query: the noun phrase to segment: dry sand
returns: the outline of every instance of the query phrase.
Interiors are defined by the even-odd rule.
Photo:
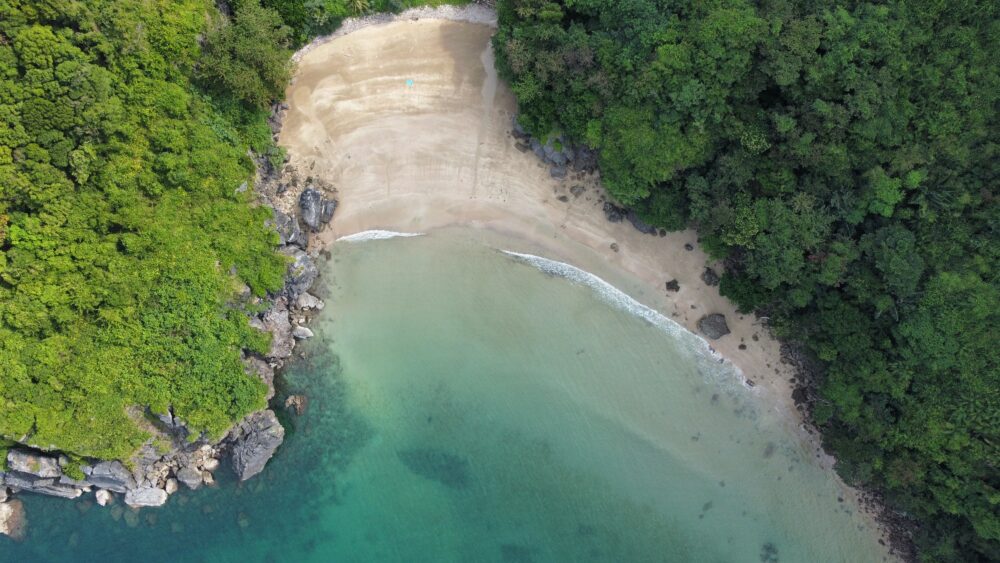
[[[474,227],[502,235],[513,250],[533,253],[579,266],[623,287],[629,293],[697,334],[696,321],[709,312],[725,314],[731,333],[709,344],[739,369],[769,405],[782,412],[819,454],[815,440],[806,433],[791,398],[791,367],[781,364],[779,344],[753,315],[739,314],[730,302],[700,279],[709,259],[697,246],[697,235],[692,229],[659,237],[640,233],[628,223],[608,223],[601,208],[606,197],[597,177],[573,174],[562,180],[551,179],[548,169],[532,152],[519,152],[510,133],[517,105],[510,89],[496,77],[490,43],[493,27],[454,19],[415,19],[406,15],[391,23],[379,20],[349,27],[351,34],[338,33],[335,42],[326,38],[306,48],[299,56],[295,82],[287,91],[288,109],[279,141],[301,176],[319,177],[335,187],[340,204],[333,223],[313,244],[324,246],[340,237],[372,229],[418,232],[457,226]],[[291,189],[277,205],[293,206],[297,192]],[[664,283],[677,279],[680,291],[667,292]],[[631,287],[620,272],[642,283]],[[586,190],[575,196],[570,189],[578,185]],[[827,466],[833,461],[823,454],[819,460]]]

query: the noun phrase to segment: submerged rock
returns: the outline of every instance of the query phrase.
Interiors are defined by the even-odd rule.
[[[301,415],[305,413],[308,403],[308,398],[303,395],[290,395],[284,403],[286,408],[293,409],[297,415]]]
[[[233,467],[241,481],[249,479],[262,471],[266,463],[283,441],[285,431],[278,421],[273,411],[267,410],[253,413],[242,421],[231,431],[230,438],[233,444],[231,457]]]
[[[15,499],[6,502],[0,503],[0,535],[6,535],[17,541],[23,540],[26,522],[24,514],[23,503],[19,500]]]
[[[167,500],[168,496],[167,492],[163,489],[155,487],[141,487],[128,490],[125,495],[125,503],[131,507],[155,507],[162,506]]]
[[[464,488],[468,482],[468,462],[460,457],[444,451],[432,448],[416,448],[398,451],[397,455],[401,462],[412,472],[425,478],[437,481],[451,488]]]
[[[697,323],[698,329],[706,336],[711,339],[717,339],[730,333],[730,331],[724,315],[716,313],[704,316]]]

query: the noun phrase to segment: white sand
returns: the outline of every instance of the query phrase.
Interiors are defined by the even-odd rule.
[[[571,173],[565,180],[552,180],[546,167],[532,152],[520,153],[510,132],[517,104],[509,88],[497,78],[489,42],[494,28],[452,15],[449,19],[394,18],[392,22],[373,21],[309,46],[298,58],[297,78],[286,94],[290,105],[279,140],[302,177],[315,176],[334,185],[340,202],[333,225],[314,240],[318,247],[363,231],[395,231],[421,233],[452,226],[473,226],[524,241],[524,248],[511,248],[566,262],[614,281],[614,270],[626,272],[644,284],[636,298],[695,333],[697,320],[707,313],[724,313],[732,333],[709,344],[734,364],[776,410],[786,412],[791,425],[803,426],[791,398],[791,370],[780,362],[779,344],[753,315],[739,314],[731,303],[699,279],[708,261],[691,229],[661,237],[641,234],[628,223],[608,223],[601,208],[606,197],[598,179]],[[293,206],[297,192],[291,189],[277,205]],[[677,279],[680,292],[666,292],[665,282]],[[569,190],[582,185],[586,191],[575,197]]]

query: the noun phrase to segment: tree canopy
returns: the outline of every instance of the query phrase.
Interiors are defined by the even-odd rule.
[[[1000,172],[998,105],[1000,101],[1000,7],[994,2],[739,0],[700,2],[681,0],[508,0],[499,4],[500,28],[493,42],[499,67],[518,97],[521,123],[541,137],[558,129],[600,151],[601,175],[610,193],[650,223],[674,229],[695,225],[707,252],[728,262],[720,289],[744,310],[766,310],[778,334],[803,340],[826,366],[812,414],[838,458],[838,469],[851,483],[872,485],[886,492],[890,504],[920,520],[922,556],[929,560],[1000,559],[1000,353],[993,343],[1000,318],[1000,214],[995,195]]]
[[[268,338],[251,328],[236,295],[245,282],[257,296],[281,287],[285,262],[274,253],[277,237],[264,226],[269,211],[251,205],[251,195],[236,190],[254,174],[247,148],[264,151],[271,140],[264,113],[244,107],[225,92],[206,96],[190,80],[203,55],[197,39],[220,14],[209,0],[160,1],[118,0],[49,0],[34,2],[0,0],[0,437],[82,456],[126,459],[146,436],[129,416],[134,407],[162,412],[171,408],[195,430],[215,436],[244,414],[264,406],[265,385],[244,373],[240,350],[266,350]]]

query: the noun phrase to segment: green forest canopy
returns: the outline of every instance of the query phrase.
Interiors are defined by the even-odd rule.
[[[499,68],[518,96],[521,123],[540,137],[559,130],[599,150],[602,176],[611,194],[653,224],[673,229],[695,226],[708,253],[728,261],[721,290],[745,311],[766,310],[779,335],[802,339],[826,367],[813,413],[845,479],[883,489],[892,505],[921,520],[921,555],[928,560],[1000,560],[1000,347],[995,343],[1000,316],[1000,214],[998,210],[1000,67],[1000,4],[988,1],[835,2],[826,0],[694,0],[508,0],[499,4],[500,27],[494,43]]]
[[[0,437],[83,456],[126,459],[146,437],[126,411],[132,405],[162,413],[170,407],[194,429],[217,436],[236,419],[264,405],[265,385],[244,373],[240,349],[266,350],[268,338],[251,328],[241,307],[228,305],[245,282],[257,296],[281,287],[285,265],[273,251],[278,238],[263,225],[270,211],[250,205],[252,194],[236,192],[254,173],[247,147],[266,153],[271,138],[263,113],[222,92],[210,97],[191,83],[203,55],[197,37],[226,24],[210,0],[54,0],[38,1],[0,0]],[[288,65],[288,52],[274,44],[281,65]]]

